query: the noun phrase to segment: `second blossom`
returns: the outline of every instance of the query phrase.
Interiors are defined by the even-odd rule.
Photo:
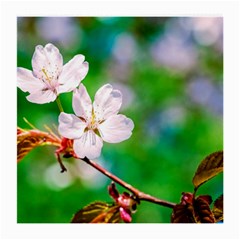
[[[63,67],[63,58],[58,49],[53,44],[49,43],[44,47],[40,45],[36,46],[35,51],[32,58],[32,65],[33,71],[23,68],[19,67],[17,70],[17,85],[22,91],[31,93],[27,97],[28,101],[35,103],[40,104],[48,103],[54,101],[60,93],[70,92],[79,86],[80,82],[84,79],[88,71],[88,62],[84,61],[85,57],[80,54],[77,55],[67,63]]]

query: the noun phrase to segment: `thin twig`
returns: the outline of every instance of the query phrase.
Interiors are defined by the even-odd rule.
[[[126,189],[133,193],[137,198],[138,200],[142,200],[150,202],[163,206],[171,208],[172,208],[177,204],[163,200],[159,199],[148,194],[146,194],[133,187],[133,186],[125,182],[121,179],[109,172],[105,169],[99,165],[95,162],[85,157],[86,158],[80,159],[82,160],[88,164],[111,179],[115,182],[122,186]]]
[[[61,168],[61,173],[66,172],[64,171],[68,171],[67,170],[62,161],[60,157],[60,155],[56,150],[55,154],[57,158],[57,160]]]

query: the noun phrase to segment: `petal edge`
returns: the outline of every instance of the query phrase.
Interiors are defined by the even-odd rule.
[[[58,119],[59,123],[58,132],[64,137],[70,139],[75,139],[80,138],[83,134],[86,127],[86,123],[80,120],[79,118],[72,114],[68,114],[63,112],[61,112]]]
[[[132,131],[134,127],[134,124],[132,120],[124,115],[118,114],[120,115],[115,115],[111,116],[105,121],[101,124],[99,125],[98,129],[102,138],[105,142],[114,143],[122,142],[123,141],[128,139],[132,135]]]

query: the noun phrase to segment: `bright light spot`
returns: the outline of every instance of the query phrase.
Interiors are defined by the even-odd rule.
[[[96,170],[95,169],[84,162],[80,160],[76,160],[75,165],[75,170],[76,168],[75,175],[76,173],[75,177],[81,179],[81,183],[85,186],[92,189],[97,189],[101,188],[105,185],[108,180],[108,178],[106,177],[101,173]],[[108,167],[106,167],[103,161],[99,160],[97,160],[99,165],[100,165],[105,168],[105,166],[108,170]]]
[[[73,183],[74,179],[69,171],[66,172],[62,173],[59,171],[61,170],[59,165],[60,164],[56,163],[47,168],[47,169],[44,174],[44,181],[47,186],[51,189],[57,191],[59,191],[70,186]],[[68,170],[69,170],[70,165],[64,162],[64,164]]]
[[[126,33],[123,33],[117,36],[113,50],[113,54],[116,59],[120,62],[127,63],[132,61],[133,60],[136,53],[136,43],[133,37],[130,35]]]
[[[79,26],[75,23],[73,18],[67,17],[41,17],[43,18],[38,18],[36,23],[36,27],[41,37],[47,40],[47,41],[54,42],[61,44],[63,47],[67,48],[71,47],[76,47],[76,43],[80,44],[79,43],[81,39],[80,38],[80,32],[81,30]]]
[[[221,86],[220,86],[213,84],[211,79],[200,77],[192,79],[187,88],[187,92],[193,102],[201,105],[208,109],[212,112],[219,115],[222,115],[223,111],[223,96]]]
[[[215,44],[217,41],[221,40],[223,32],[223,22],[222,18],[216,17],[208,18],[204,17],[200,18],[192,18],[193,26],[193,33],[196,40],[199,44],[208,46],[209,45]]]
[[[169,33],[163,37],[159,38],[159,40],[152,46],[151,53],[153,57],[158,63],[167,67],[169,67],[176,70],[188,70],[192,68],[196,65],[197,57],[197,52],[193,45],[189,42],[190,43],[184,42],[182,42],[181,39],[175,37],[175,35],[171,35],[171,33]]]

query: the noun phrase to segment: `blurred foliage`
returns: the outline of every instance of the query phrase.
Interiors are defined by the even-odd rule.
[[[38,18],[20,17],[18,21],[18,43],[17,66],[31,69],[31,59],[36,45],[44,45],[51,42],[59,48],[66,63],[76,54],[84,54],[89,64],[89,73],[83,81],[92,98],[99,87],[109,82],[123,93],[123,105],[121,112],[133,120],[135,125],[132,137],[127,141],[117,144],[104,144],[101,158],[97,161],[113,173],[142,191],[171,202],[179,203],[182,192],[192,192],[194,187],[191,180],[201,160],[210,153],[223,149],[223,63],[222,40],[222,18],[160,18],[126,17],[100,18],[89,17],[73,18],[55,18],[48,17]],[[111,201],[106,189],[111,181],[82,162],[72,159],[64,159],[68,172],[61,174],[54,155],[54,147],[45,146],[36,148],[18,164],[17,214],[19,223],[68,223],[76,211],[94,201]],[[23,93],[18,89],[17,103],[18,127],[29,128],[22,118],[25,117],[40,130],[44,130],[44,123],[54,129],[53,125],[57,126],[59,111],[55,102],[42,105],[33,104],[26,100],[27,93]],[[133,217],[133,222],[142,223],[169,223],[172,210],[143,201]],[[202,186],[198,194],[210,194],[214,200],[223,193],[223,176],[220,175]],[[68,113],[72,113],[72,93],[65,93],[60,96],[64,110]]]

